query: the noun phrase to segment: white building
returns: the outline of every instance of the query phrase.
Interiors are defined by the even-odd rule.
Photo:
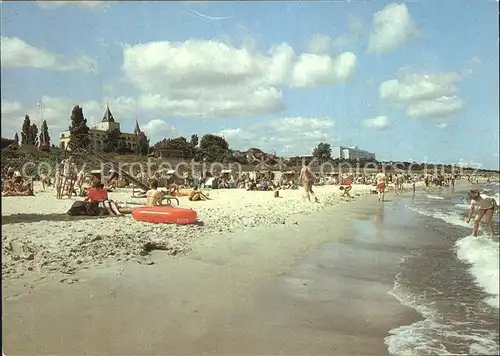
[[[146,135],[141,130],[137,121],[136,122],[136,126],[133,133],[122,133],[120,129],[120,124],[116,122],[108,106],[107,105],[102,121],[89,130],[89,136],[90,142],[89,147],[97,151],[102,151],[106,144],[108,133],[116,129],[121,132],[120,137],[121,142],[123,142],[127,148],[135,152],[142,140],[147,140]],[[63,149],[67,149],[70,139],[70,131],[64,131],[60,133],[60,147]]]
[[[364,150],[359,149],[357,146],[349,147],[336,146],[331,148],[331,155],[332,159],[368,160],[376,160],[375,154]]]

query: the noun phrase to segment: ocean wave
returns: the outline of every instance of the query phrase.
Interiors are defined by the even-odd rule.
[[[426,195],[428,199],[440,200],[444,200],[445,198],[440,196],[432,195]]]
[[[499,277],[500,279],[499,256],[499,243],[486,236],[474,236],[470,235],[461,239],[456,242],[456,252],[459,259],[468,263],[471,265],[470,270],[476,281],[481,288],[491,295],[484,301],[489,305],[495,308],[500,308],[499,290],[500,286]]]
[[[463,355],[497,355],[499,351],[499,347],[495,340],[498,336],[486,332],[486,333],[476,330],[471,334],[465,334],[458,332],[455,326],[461,326],[460,323],[450,325],[446,325],[437,311],[433,306],[433,303],[428,301],[424,296],[418,296],[412,293],[403,286],[399,281],[399,273],[395,278],[393,289],[389,293],[403,305],[413,309],[420,313],[425,318],[410,325],[400,326],[390,330],[388,335],[384,340],[390,354],[399,356],[428,355],[456,355],[456,353],[452,353],[443,345],[442,341],[450,338],[469,344],[469,349],[467,353],[463,353]]]
[[[461,203],[459,204],[455,204],[455,207],[462,209],[468,210],[470,206],[470,204]]]
[[[423,316],[424,319],[408,325],[403,325],[390,330],[384,340],[390,354],[397,356],[438,355],[458,355],[449,351],[443,343],[443,340],[455,340],[455,342],[462,343],[468,346],[468,352],[460,354],[463,355],[498,355],[500,350],[499,346],[496,341],[498,338],[498,334],[483,330],[471,329],[465,334],[458,331],[465,323],[456,322],[449,325],[445,324],[443,319],[434,306],[434,303],[427,300],[424,295],[418,296],[411,292],[401,284],[399,279],[400,273],[395,277],[393,289],[389,293],[403,305],[413,309]]]
[[[436,210],[428,210],[412,207],[408,207],[409,209],[418,213],[422,215],[439,219],[445,222],[456,226],[467,227],[472,226],[465,221],[465,217],[457,213],[453,212],[448,212],[448,213]]]

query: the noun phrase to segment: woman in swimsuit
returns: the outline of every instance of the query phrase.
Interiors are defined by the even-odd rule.
[[[467,194],[471,200],[468,217],[467,216],[466,222],[469,223],[471,219],[474,214],[475,209],[477,206],[477,214],[474,223],[473,236],[477,236],[479,225],[485,215],[486,219],[487,228],[490,234],[493,235],[493,213],[498,211],[498,206],[496,200],[487,196],[483,195],[482,196],[478,190],[472,190]]]

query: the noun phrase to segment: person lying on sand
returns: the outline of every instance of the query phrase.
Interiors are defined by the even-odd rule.
[[[180,190],[181,189],[177,184],[173,183],[169,186],[168,192],[170,196],[179,196],[181,195]]]
[[[9,180],[5,181],[2,187],[2,196],[32,196],[34,195],[33,191],[29,182],[25,182],[21,179],[22,180],[13,180],[15,181]]]
[[[468,224],[474,214],[475,209],[477,206],[477,214],[474,223],[473,232],[473,236],[477,236],[480,222],[481,222],[484,216],[486,216],[486,221],[488,232],[493,236],[493,216],[494,212],[498,213],[498,206],[496,200],[483,194],[481,194],[479,190],[470,190],[468,195],[471,200],[469,211],[466,221]]]
[[[203,192],[199,191],[197,186],[194,186],[188,197],[188,198],[190,201],[194,201],[211,200]]]
[[[153,180],[150,185],[151,189],[147,191],[146,195],[147,199],[147,204],[145,204],[149,207],[159,206],[163,205],[163,192],[159,190],[158,189],[158,181],[154,180]]]

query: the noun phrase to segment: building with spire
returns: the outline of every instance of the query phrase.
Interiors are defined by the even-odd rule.
[[[147,141],[147,136],[141,129],[137,120],[133,133],[127,133],[121,132],[120,123],[116,121],[107,104],[102,120],[89,130],[90,148],[101,152],[105,147],[107,138],[109,133],[115,130],[120,131],[120,143],[133,152],[137,152],[142,142]],[[70,140],[70,131],[65,131],[60,133],[60,146],[63,150],[67,148]]]

